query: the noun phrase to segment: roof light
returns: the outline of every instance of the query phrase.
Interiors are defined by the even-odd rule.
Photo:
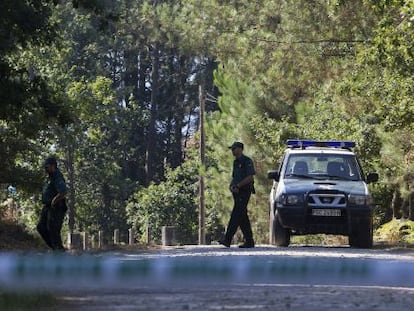
[[[290,139],[286,141],[287,146],[292,148],[297,147],[301,148],[312,147],[312,146],[317,147],[324,147],[343,148],[351,148],[355,147],[355,142],[351,141],[327,141],[305,140],[296,140]]]

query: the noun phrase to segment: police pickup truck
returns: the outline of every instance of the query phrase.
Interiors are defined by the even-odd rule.
[[[284,153],[278,171],[268,171],[268,178],[274,180],[270,195],[270,232],[271,242],[279,246],[289,246],[291,235],[324,234],[344,235],[349,237],[349,243],[351,247],[371,248],[373,244],[373,204],[367,185],[378,180],[378,173],[370,173],[365,176],[355,154],[351,149],[356,146],[354,142],[342,141],[287,140],[288,147]]]

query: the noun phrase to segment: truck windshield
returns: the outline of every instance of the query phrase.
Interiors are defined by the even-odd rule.
[[[354,155],[338,154],[290,154],[285,171],[285,178],[302,178],[327,179],[348,180],[357,181],[361,180],[361,174],[358,163]]]

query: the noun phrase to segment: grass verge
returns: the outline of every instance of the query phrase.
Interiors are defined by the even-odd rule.
[[[17,223],[13,221],[5,220],[0,220],[0,251],[33,250],[38,250],[45,249],[45,245],[40,239],[40,238],[29,233],[22,225]]]
[[[410,244],[414,245],[414,222],[406,219],[393,219],[389,222],[384,224],[377,229],[375,233],[375,241],[391,244]]]
[[[28,293],[22,292],[21,293],[2,291],[0,289],[0,310],[9,311],[19,311],[52,310],[58,310],[59,301],[56,297],[49,293],[36,293],[32,292]]]

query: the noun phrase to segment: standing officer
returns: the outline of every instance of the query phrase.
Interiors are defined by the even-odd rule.
[[[44,161],[44,167],[49,177],[48,183],[43,186],[42,199],[43,206],[37,228],[39,233],[48,246],[54,250],[64,251],[64,248],[62,244],[61,233],[61,229],[67,208],[65,199],[66,191],[66,183],[62,174],[58,168],[56,158],[50,157]]]
[[[244,145],[240,142],[235,142],[229,147],[232,151],[232,153],[235,158],[233,165],[232,180],[229,188],[233,195],[234,205],[224,239],[220,239],[219,243],[229,248],[233,237],[236,232],[238,227],[241,229],[245,239],[245,243],[238,246],[242,248],[251,248],[255,246],[250,221],[247,212],[247,207],[251,194],[254,193],[254,179],[255,171],[253,161],[248,157],[243,154]]]

